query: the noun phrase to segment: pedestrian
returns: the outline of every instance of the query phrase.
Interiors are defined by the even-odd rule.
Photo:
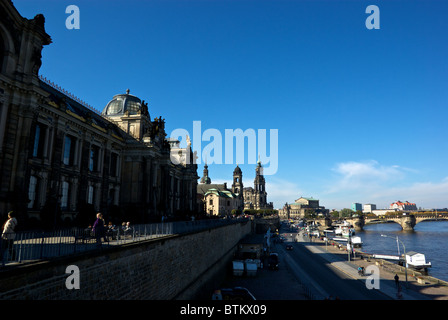
[[[105,233],[105,227],[103,217],[101,213],[97,213],[97,218],[93,225],[92,230],[96,238],[97,243],[98,247],[101,247],[102,243],[101,242],[101,238],[104,238],[106,242],[107,240]]]
[[[9,255],[9,259],[11,260],[15,260],[15,256],[14,241],[16,234],[14,230],[18,223],[17,219],[15,218],[15,214],[12,210],[8,214],[8,219],[5,223],[3,227],[2,236],[2,242],[1,247],[2,245],[2,252],[1,250],[2,255],[1,258],[3,258],[3,247],[7,248]]]
[[[401,285],[402,284],[398,283],[397,293],[397,297],[398,299],[402,299],[403,298]]]
[[[395,282],[397,289],[399,286],[399,277],[396,273],[394,277]]]

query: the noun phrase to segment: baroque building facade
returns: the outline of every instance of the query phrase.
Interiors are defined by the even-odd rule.
[[[151,120],[148,104],[128,92],[114,96],[101,114],[66,91],[39,75],[42,47],[52,43],[51,37],[45,32],[45,18],[41,15],[36,15],[33,20],[22,17],[10,1],[1,0],[0,5],[0,209],[0,216],[14,209],[21,219],[34,218],[38,220],[75,220],[84,214],[83,210],[87,207],[104,212],[106,216],[114,210],[133,217],[135,222],[158,220],[163,216],[174,217],[194,214],[197,210],[196,194],[197,188],[197,167],[194,163],[190,145],[180,149],[178,141],[166,139],[165,121],[161,116]]]
[[[312,197],[301,197],[298,199],[296,199],[294,203],[285,203],[282,209],[279,210],[279,216],[283,218],[290,219],[297,219],[306,217],[308,211],[309,212],[319,215],[320,214],[326,216],[329,214],[329,210],[324,207],[319,205],[319,200]]]
[[[227,216],[232,214],[232,212],[237,212],[242,213],[243,209],[242,180],[242,170],[237,166],[233,173],[233,183],[231,188],[227,188],[227,183],[219,184],[212,184],[209,176],[208,165],[204,165],[203,175],[197,187],[198,205],[202,208],[202,212],[209,216]]]
[[[266,210],[273,210],[273,202],[267,203],[267,194],[265,184],[265,179],[262,172],[262,166],[259,160],[256,168],[256,175],[254,181],[254,188],[250,187],[244,188],[243,181],[243,174],[241,168],[237,165],[233,172],[233,180],[231,188],[227,188],[227,183],[219,184],[212,184],[210,178],[207,164],[204,165],[203,175],[197,188],[199,206],[202,206],[204,212],[209,215],[229,215],[233,212],[242,213],[245,209]]]

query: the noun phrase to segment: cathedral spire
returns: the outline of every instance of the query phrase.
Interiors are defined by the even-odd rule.
[[[211,184],[211,179],[209,177],[208,168],[207,163],[205,163],[203,173],[203,177],[201,178],[200,183],[205,184]]]

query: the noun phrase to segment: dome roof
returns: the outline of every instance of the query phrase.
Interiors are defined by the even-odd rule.
[[[234,170],[234,174],[242,174],[242,171],[238,165],[237,165],[235,169]]]
[[[124,115],[128,111],[130,115],[140,114],[142,106],[142,101],[137,97],[129,94],[129,88],[125,94],[119,94],[114,96],[112,100],[108,103],[102,112],[102,114],[107,116]]]

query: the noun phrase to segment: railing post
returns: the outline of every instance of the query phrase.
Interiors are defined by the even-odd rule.
[[[42,232],[41,237],[41,243],[40,254],[40,258],[41,260],[43,256],[44,240],[44,232]]]
[[[16,252],[17,260],[20,264],[21,260],[23,244],[23,234],[21,233],[19,234],[21,238],[20,241],[19,249],[17,253]],[[17,238],[17,233],[16,236]]]

